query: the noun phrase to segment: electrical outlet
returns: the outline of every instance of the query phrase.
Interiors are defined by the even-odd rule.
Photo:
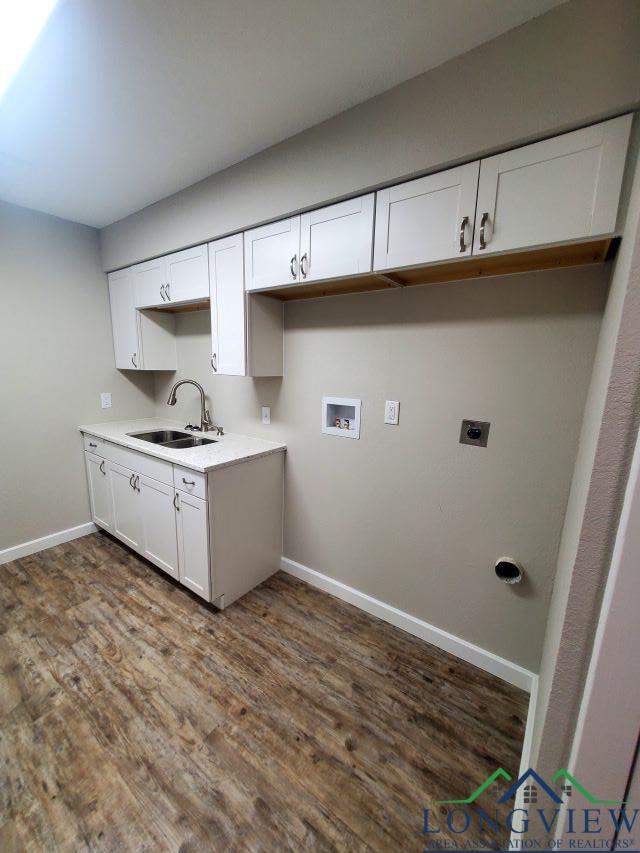
[[[271,423],[271,412],[270,407],[263,406],[261,409],[261,419],[263,424],[268,425]]]
[[[111,392],[102,392],[100,395],[101,409],[111,408],[112,404]]]
[[[384,424],[398,425],[399,421],[399,401],[385,401]]]

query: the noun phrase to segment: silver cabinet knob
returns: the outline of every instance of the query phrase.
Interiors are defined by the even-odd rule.
[[[99,468],[102,474],[106,476],[106,471],[104,467],[104,460],[102,460],[100,464]]]
[[[300,261],[300,272],[305,279],[308,273],[308,268],[305,268],[305,264],[308,260],[307,252],[301,256]]]
[[[182,482],[186,485],[191,486],[195,486],[195,481],[188,481],[184,478],[182,478]]]
[[[213,353],[211,359],[211,366],[215,373],[216,371],[217,373],[217,353]]]
[[[167,301],[171,301],[170,288],[169,290],[170,286],[167,282],[164,286],[165,295],[167,299]]]
[[[166,298],[164,292],[164,284],[160,286],[160,294],[163,301],[166,301]]]
[[[290,264],[290,268],[291,274],[294,279],[297,277],[297,271],[296,267],[297,263],[297,254],[293,254],[295,255],[291,258]]]
[[[481,222],[480,233],[479,235],[480,249],[485,249],[487,244],[485,237],[485,228],[489,218],[489,213],[485,211],[482,215]]]
[[[178,492],[175,492],[174,495],[173,503],[175,508],[178,512],[180,511],[179,500]]]

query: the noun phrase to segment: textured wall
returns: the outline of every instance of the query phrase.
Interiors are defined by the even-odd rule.
[[[114,366],[107,284],[100,266],[98,235],[94,229],[0,202],[0,291],[2,295],[0,327],[0,550],[89,521],[90,515],[81,438],[76,428],[80,423],[153,414],[153,377],[119,373]],[[113,407],[107,410],[100,409],[99,392],[112,391]]]
[[[216,418],[228,429],[287,441],[284,555],[536,671],[583,407],[607,288],[609,268],[600,266],[291,303],[285,307],[285,378],[257,380],[213,376],[209,367],[210,341],[207,314],[178,316],[178,377],[194,377],[204,383]],[[349,441],[320,434],[320,411],[322,394],[363,398],[361,440]],[[463,416],[492,421],[489,445],[486,451],[459,445],[458,434]],[[527,569],[528,581],[514,588],[500,584],[493,575],[494,560],[505,554],[521,558]],[[186,419],[198,417],[198,395],[182,388],[177,416]],[[157,414],[174,416],[165,403],[173,375],[157,376]],[[382,424],[386,398],[402,401],[398,427]],[[272,405],[272,426],[259,424],[260,405]]]

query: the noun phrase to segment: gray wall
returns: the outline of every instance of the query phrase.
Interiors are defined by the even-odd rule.
[[[285,379],[256,380],[213,376],[208,365],[210,350],[209,318],[204,313],[178,316],[178,376],[201,380],[212,402],[214,417],[229,429],[287,441],[284,555],[533,670],[537,670],[560,535],[584,402],[607,288],[609,269],[602,266],[290,303],[285,308]],[[322,394],[363,398],[361,440],[351,441],[320,434],[320,410]],[[193,420],[198,413],[198,396],[183,388],[177,411],[165,405],[173,376],[156,378],[157,414]],[[463,416],[493,422],[487,450],[460,446],[457,438]],[[520,558],[527,568],[527,582],[512,588],[499,583],[492,574],[494,561],[504,554]],[[401,400],[399,427],[383,425],[383,406],[385,398]],[[272,405],[272,426],[264,427],[258,422],[260,405]]]
[[[632,108],[640,102],[640,4],[637,0],[572,0],[504,35],[332,119],[102,230],[103,268],[112,269],[228,233],[308,207],[419,173],[593,121]]]
[[[98,235],[94,229],[0,202],[0,290],[3,299],[0,314],[0,520],[0,550],[90,521],[81,437],[77,431],[78,423],[147,415],[153,414],[153,379],[148,376],[127,377],[115,370],[106,282],[100,263]],[[113,408],[100,410],[99,392],[112,391]]]

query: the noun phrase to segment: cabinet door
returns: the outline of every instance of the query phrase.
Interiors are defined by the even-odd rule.
[[[257,228],[244,233],[245,253],[245,289],[249,291],[290,284],[299,280],[300,215]]]
[[[92,518],[94,523],[106,530],[112,531],[113,525],[113,519],[111,495],[105,460],[89,452],[85,452],[85,456]]]
[[[511,250],[523,247],[569,241],[614,232],[631,121],[631,116],[623,116],[606,122],[501,154],[481,161],[473,254],[486,254]]]
[[[156,306],[166,304],[168,300],[165,294],[165,287],[167,282],[166,265],[164,257],[152,260],[135,265],[131,268],[134,285],[135,307],[140,308]]]
[[[382,190],[377,193],[374,253],[374,270],[381,270],[428,263],[469,256],[471,252],[479,163],[475,162]]]
[[[208,517],[208,502],[181,491],[176,491],[176,512],[178,547],[179,575],[181,583],[206,600],[211,601],[209,554]]]
[[[113,533],[130,547],[138,552],[142,552],[142,533],[141,504],[135,482],[135,473],[129,469],[112,462],[108,462],[107,467],[112,501],[113,523]]]
[[[243,234],[209,243],[210,296],[211,318],[212,356],[211,364],[214,371],[220,374],[245,376],[246,370],[245,303],[243,253]]]
[[[176,579],[179,579],[177,546],[176,513],[174,506],[175,491],[173,487],[141,475],[138,481],[138,500],[140,504],[143,530],[142,541],[143,547],[141,553],[150,561]]]
[[[142,369],[142,355],[140,351],[138,319],[134,301],[134,294],[133,281],[130,269],[111,273],[108,277],[115,359],[116,368],[129,370]]]
[[[311,281],[341,276],[355,275],[372,271],[374,193],[365,196],[306,213],[301,215],[300,248],[300,281]]]
[[[209,297],[209,278],[207,244],[204,244],[193,248],[171,254],[166,257],[166,275],[167,287],[164,291],[171,303],[205,300]]]

